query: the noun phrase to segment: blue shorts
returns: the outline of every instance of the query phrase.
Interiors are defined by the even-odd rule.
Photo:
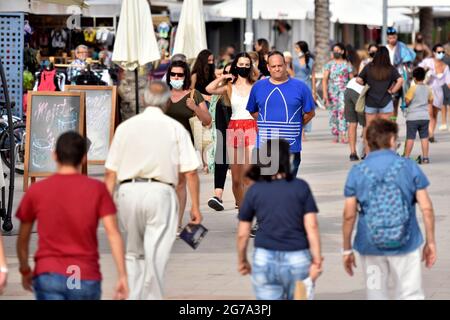
[[[367,106],[365,106],[365,113],[370,114],[383,114],[390,113],[394,112],[394,105],[392,101],[382,108],[375,108]]]

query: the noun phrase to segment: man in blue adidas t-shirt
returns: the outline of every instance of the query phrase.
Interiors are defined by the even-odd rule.
[[[274,51],[269,54],[268,61],[268,67],[270,74],[270,78],[258,81],[252,88],[247,106],[247,110],[254,116],[258,123],[257,149],[269,139],[284,139],[288,141],[290,145],[290,151],[293,157],[292,170],[293,175],[296,176],[301,162],[301,152],[302,148],[301,143],[302,129],[315,115],[314,106],[315,108],[314,100],[311,91],[306,84],[299,80],[288,77],[287,68],[283,54],[277,51]]]

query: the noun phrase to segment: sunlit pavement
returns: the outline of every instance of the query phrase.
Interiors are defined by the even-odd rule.
[[[231,190],[231,177],[227,180],[224,198],[225,211],[215,212],[207,206],[207,201],[213,194],[213,176],[201,173],[201,209],[204,216],[204,224],[210,231],[195,252],[181,240],[176,240],[166,274],[166,299],[254,299],[250,276],[239,276],[237,269],[236,240],[237,215]],[[348,145],[334,144],[328,129],[328,117],[325,111],[320,110],[313,122],[313,131],[304,143],[300,176],[310,184],[320,210],[319,219],[324,260],[324,273],[317,283],[316,292],[316,299],[365,299],[364,283],[358,257],[355,277],[349,277],[343,270],[341,259],[341,228],[343,201],[343,188],[347,173],[353,164],[348,161]],[[427,299],[450,299],[450,197],[450,132],[436,132],[437,143],[432,144],[430,154],[431,164],[422,167],[432,183],[429,189],[436,213],[436,233],[438,253],[438,261],[432,270],[424,269],[423,281]],[[0,299],[33,299],[32,294],[24,291],[21,286],[15,249],[18,223],[16,219],[12,235],[4,237],[4,241],[10,270],[6,292]],[[99,238],[103,279],[103,299],[111,299],[115,282],[116,272],[104,230],[100,227]],[[16,181],[14,209],[22,197],[22,175]],[[90,171],[94,177],[102,179],[102,167],[91,167]],[[401,126],[400,133],[401,141],[405,136],[404,120],[402,116],[399,121]],[[32,237],[31,252],[36,249],[37,237],[35,233]],[[420,147],[418,139],[412,155],[420,155]],[[419,210],[419,220],[423,219]],[[250,245],[249,257],[253,249]],[[186,213],[185,222],[188,218]]]

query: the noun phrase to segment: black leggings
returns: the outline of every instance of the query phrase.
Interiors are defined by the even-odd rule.
[[[227,107],[223,105],[222,100],[219,100],[216,107],[215,121],[216,123],[217,136],[221,135],[224,139],[216,138],[216,157],[215,161],[214,182],[214,189],[224,189],[227,173],[229,167],[228,162],[226,143],[226,132],[228,125],[229,120],[231,116],[231,108]]]

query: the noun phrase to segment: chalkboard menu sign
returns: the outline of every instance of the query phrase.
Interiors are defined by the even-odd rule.
[[[108,155],[109,147],[113,137],[115,126],[116,104],[116,98],[117,92],[115,86],[66,86],[64,91],[73,92],[85,92],[86,122],[86,134],[91,143],[88,153],[88,164],[104,164]]]
[[[28,187],[29,177],[34,182],[36,177],[45,177],[53,174],[56,170],[56,164],[52,157],[52,153],[55,147],[58,137],[63,133],[69,131],[76,131],[85,136],[85,92],[29,92],[28,101],[26,135],[24,184],[24,192]],[[86,172],[86,168],[82,171]]]

